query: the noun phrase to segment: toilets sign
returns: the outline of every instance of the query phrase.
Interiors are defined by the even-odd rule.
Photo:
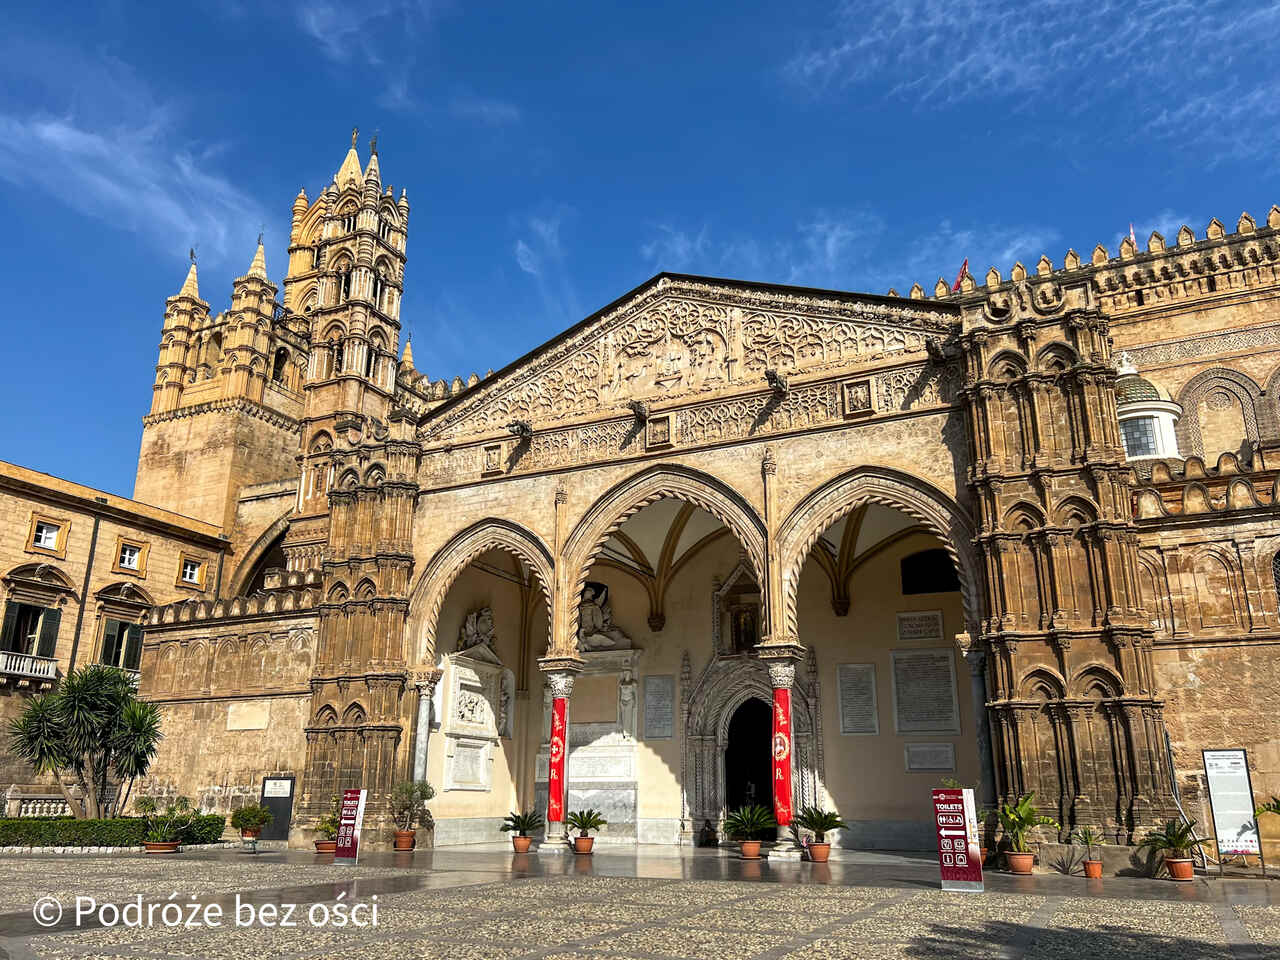
[[[973,790],[967,789],[934,789],[932,793],[942,889],[947,891],[980,892],[984,889],[978,830]]]

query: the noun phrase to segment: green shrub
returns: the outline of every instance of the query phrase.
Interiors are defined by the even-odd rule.
[[[0,846],[41,847],[131,847],[140,846],[147,829],[147,819],[141,817],[83,820],[64,818],[24,818],[0,819]],[[183,844],[202,844],[218,842],[225,828],[225,817],[220,815],[200,815],[189,827],[182,840]]]

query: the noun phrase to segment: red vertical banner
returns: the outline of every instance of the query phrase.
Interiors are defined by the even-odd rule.
[[[774,816],[778,826],[783,827],[790,825],[792,820],[792,761],[791,692],[790,688],[773,688],[773,735],[772,739]]]
[[[549,751],[549,767],[548,780],[549,792],[547,821],[556,823],[562,822],[564,818],[565,761],[567,736],[566,725],[567,697],[555,697],[553,701]]]

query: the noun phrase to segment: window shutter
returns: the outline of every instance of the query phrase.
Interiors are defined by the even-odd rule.
[[[7,651],[14,650],[16,638],[16,624],[19,608],[18,604],[12,601],[7,601],[3,621],[3,631],[0,635],[0,649]]]
[[[139,670],[142,638],[142,629],[140,625],[132,624],[127,627],[127,640],[125,645],[123,667],[132,670]]]
[[[114,666],[118,665],[120,652],[121,640],[120,634],[122,625],[120,621],[109,619],[105,621],[100,658],[101,663]]]
[[[61,612],[54,608],[46,608],[42,617],[38,644],[37,656],[53,658],[55,655],[61,616]]]

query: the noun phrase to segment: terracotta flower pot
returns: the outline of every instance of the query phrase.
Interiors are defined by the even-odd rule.
[[[329,839],[327,840],[322,839],[314,841],[315,852],[319,854],[332,853],[336,852],[336,839]]]
[[[515,853],[520,854],[528,853],[532,842],[532,838],[525,836],[512,836],[512,842]]]
[[[591,854],[595,838],[590,836],[578,836],[573,838],[575,854]]]
[[[178,852],[179,845],[179,841],[166,841],[160,842],[144,841],[143,846],[147,854],[166,854]]]
[[[255,828],[253,829],[241,829],[241,838],[244,840],[256,840],[259,836],[262,828]]]
[[[809,857],[811,861],[819,863],[824,863],[828,861],[830,855],[831,843],[826,843],[810,842],[808,846]]]
[[[394,833],[394,850],[399,851],[409,851],[414,849],[416,842],[416,830],[396,830]]]
[[[989,852],[988,848],[985,846],[980,846],[980,860],[983,865],[987,863]]]
[[[1102,860],[1090,860],[1086,859],[1083,862],[1084,873],[1087,879],[1101,879],[1102,875]]]
[[[1171,879],[1177,881],[1190,881],[1194,879],[1194,871],[1193,860],[1189,858],[1165,858],[1164,863],[1168,870]]]
[[[1017,875],[1030,875],[1034,864],[1035,854],[1031,852],[1019,852],[1007,851],[1006,858],[1010,872]]]
[[[741,843],[741,854],[742,858],[752,860],[760,858],[761,841],[757,840],[743,840]]]

